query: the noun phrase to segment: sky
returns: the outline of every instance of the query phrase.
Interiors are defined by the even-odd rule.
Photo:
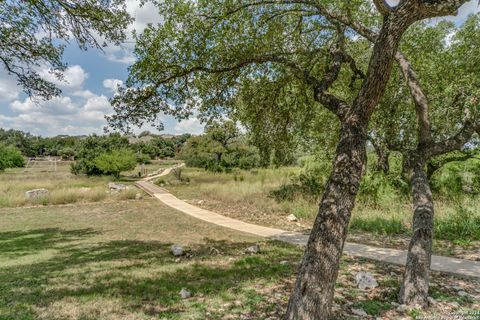
[[[45,70],[41,74],[46,78],[57,84],[62,90],[62,96],[43,102],[35,102],[23,94],[21,88],[16,85],[16,80],[0,68],[0,127],[7,129],[11,128],[26,131],[36,135],[53,136],[62,134],[77,135],[96,133],[102,134],[106,123],[104,116],[113,112],[108,100],[114,94],[116,86],[123,83],[128,76],[127,67],[136,60],[132,54],[133,44],[130,42],[120,47],[110,46],[103,51],[97,50],[82,51],[76,45],[71,45],[66,48],[64,59],[69,66],[64,75],[65,81],[61,82],[54,78]],[[127,10],[134,16],[135,21],[130,27],[130,31],[134,30],[140,31],[149,23],[159,23],[161,20],[155,7],[148,3],[140,8],[138,0],[127,0]],[[198,134],[203,133],[203,126],[197,118],[192,118],[178,122],[170,116],[161,116],[165,129],[160,133],[177,134],[187,133]],[[478,0],[472,0],[461,8],[458,16],[449,18],[459,24],[471,13],[479,11]],[[156,129],[149,126],[133,130],[137,133],[144,130],[159,133]],[[388,0],[392,5],[399,0]]]

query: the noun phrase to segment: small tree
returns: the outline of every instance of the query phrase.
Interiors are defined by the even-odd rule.
[[[110,175],[114,176],[117,180],[120,176],[120,173],[123,171],[133,170],[136,165],[136,157],[133,151],[129,149],[120,149],[100,154],[95,160],[95,163],[98,169],[102,171],[103,174]]]
[[[7,168],[24,167],[25,165],[25,160],[20,150],[13,146],[8,146],[0,145],[0,171],[2,171],[6,169]]]

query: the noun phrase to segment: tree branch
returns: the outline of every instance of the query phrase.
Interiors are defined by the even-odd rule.
[[[415,105],[415,108],[419,127],[418,136],[419,146],[425,146],[431,143],[432,139],[431,131],[431,127],[429,119],[429,107],[428,100],[420,84],[417,76],[410,63],[402,53],[398,51],[395,56],[406,82]]]
[[[391,12],[392,8],[387,2],[386,0],[373,0],[373,2],[378,11],[383,15],[385,15]]]
[[[431,157],[451,152],[456,150],[460,150],[471,138],[474,133],[480,131],[480,121],[478,120],[475,121],[468,115],[461,130],[454,136],[440,142],[434,144],[427,149],[427,156]]]

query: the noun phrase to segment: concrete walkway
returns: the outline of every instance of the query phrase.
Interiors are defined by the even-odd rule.
[[[273,239],[296,245],[306,245],[309,235],[293,232],[289,232],[279,229],[266,227],[248,223],[227,217],[189,204],[177,198],[164,189],[157,186],[149,181],[158,177],[168,175],[174,168],[169,168],[158,175],[146,178],[136,183],[136,186],[167,205],[186,214],[204,221],[224,227],[256,235],[261,237]],[[405,265],[406,261],[407,251],[387,248],[380,248],[367,245],[351,243],[345,243],[344,249],[344,253],[356,257],[360,257],[398,265]],[[431,270],[436,271],[453,274],[458,276],[480,278],[480,262],[468,260],[439,256],[432,256]]]

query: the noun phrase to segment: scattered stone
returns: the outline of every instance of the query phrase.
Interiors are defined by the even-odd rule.
[[[288,263],[288,261],[286,260],[284,260],[280,262],[280,265],[287,265]]]
[[[288,221],[293,222],[297,222],[298,220],[298,219],[294,214],[290,214],[287,218]]]
[[[253,245],[253,246],[246,248],[245,251],[246,254],[256,254],[260,252],[260,248],[259,245]]]
[[[180,260],[182,259],[179,258],[175,259],[176,264],[177,263],[180,263],[182,261]]]
[[[135,200],[141,200],[143,197],[141,193],[137,193],[135,196]]]
[[[390,276],[395,277],[398,275],[394,272],[390,272]]]
[[[91,191],[92,189],[88,187],[81,187],[83,188],[79,188],[78,191],[78,192],[83,193],[85,193]]]
[[[111,190],[118,191],[122,191],[127,189],[127,187],[126,186],[122,184],[118,184],[111,182],[108,183],[108,188]]]
[[[365,317],[369,315],[364,311],[364,310],[360,308],[361,309],[353,309],[351,310],[352,314],[362,317]]]
[[[203,200],[201,200],[196,203],[200,205],[202,204],[206,201]]]
[[[463,290],[462,287],[458,286],[452,286],[451,288],[455,290],[456,291],[462,291]]]
[[[210,249],[210,255],[221,255],[221,253],[217,248],[213,247]]]
[[[461,307],[460,306],[460,304],[459,303],[454,301],[455,302],[451,302],[450,305],[455,308]]]
[[[403,305],[399,305],[396,309],[398,312],[403,313],[407,312],[408,311],[408,307],[406,305],[402,304]]]
[[[391,305],[395,307],[398,307],[400,304],[396,302],[391,302]]]
[[[470,295],[466,292],[467,291],[461,290],[457,292],[458,295],[462,297]]]
[[[179,293],[182,299],[187,299],[191,297],[192,296],[190,290],[189,292],[186,288],[182,288],[180,292]]]
[[[44,188],[39,188],[41,189],[35,189],[27,191],[25,193],[26,198],[30,199],[34,199],[45,196],[48,196],[49,192],[48,190]]]
[[[437,303],[435,299],[434,298],[429,296],[428,298],[427,296],[428,303],[431,305],[435,305]]]
[[[358,272],[355,276],[355,278],[357,285],[359,289],[364,290],[368,288],[374,288],[378,287],[378,283],[374,277],[370,272]]]
[[[182,246],[178,244],[175,244],[171,246],[171,251],[173,255],[178,257],[184,255],[184,250]]]

